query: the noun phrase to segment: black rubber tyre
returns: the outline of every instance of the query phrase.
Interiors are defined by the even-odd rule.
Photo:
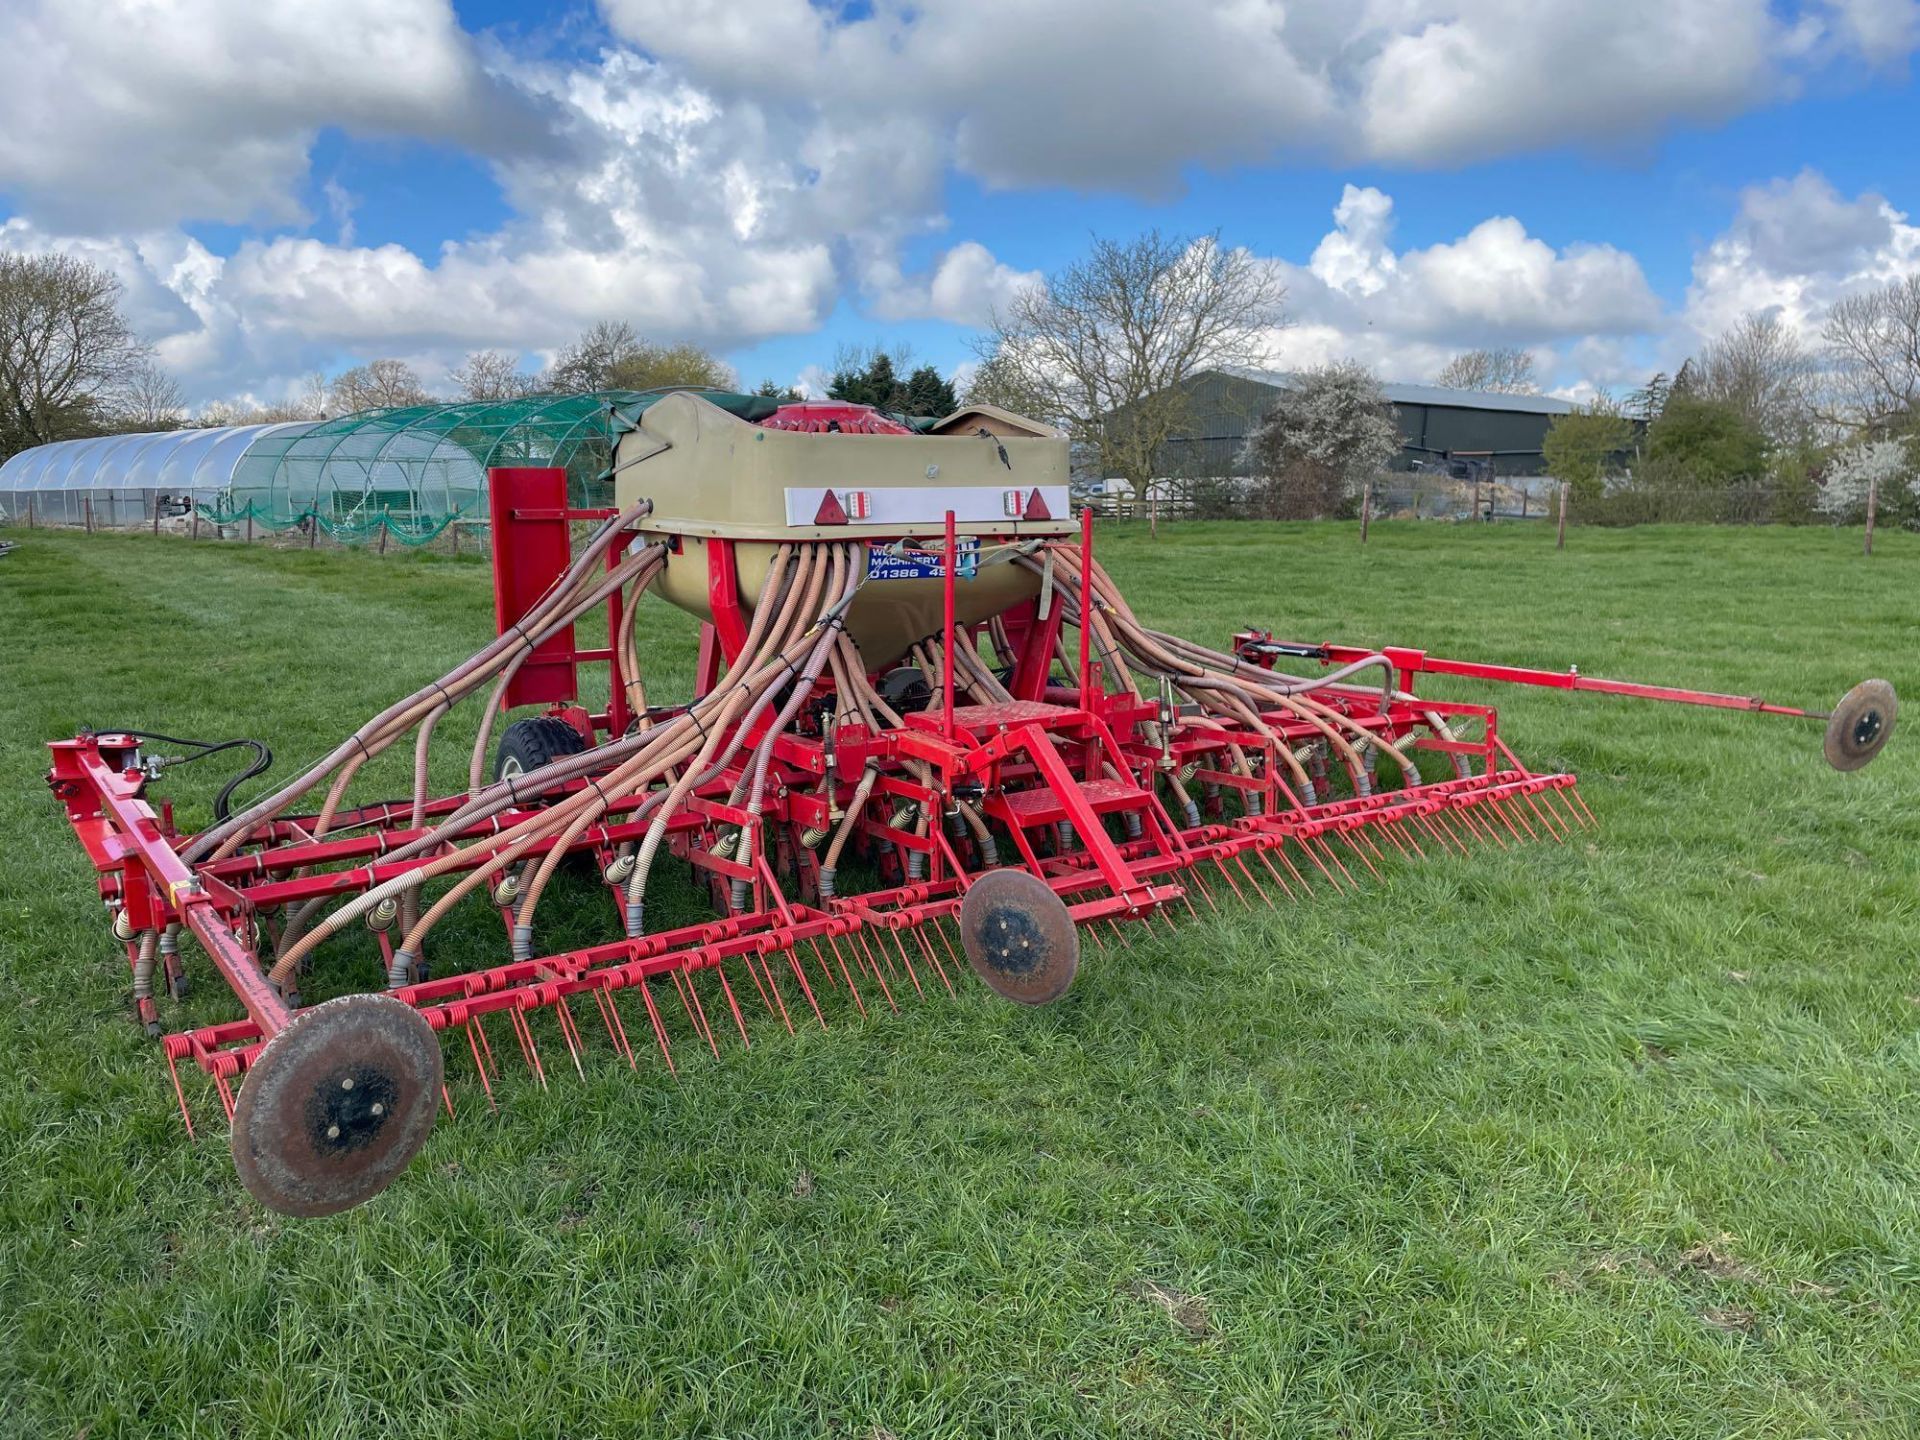
[[[494,775],[496,781],[508,776],[528,773],[563,757],[583,752],[588,744],[573,726],[556,717],[543,715],[514,721],[503,733],[497,747]]]

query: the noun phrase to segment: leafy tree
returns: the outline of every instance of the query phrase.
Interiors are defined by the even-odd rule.
[[[946,379],[931,365],[921,365],[909,375],[905,388],[905,410],[910,414],[922,416],[945,417],[958,408],[958,400],[952,383]]]
[[[104,268],[66,255],[0,255],[0,453],[99,432],[119,392],[131,381],[150,354],[120,310],[121,286]]]
[[[1047,401],[1046,396],[1031,387],[1024,372],[1020,367],[998,357],[990,357],[980,362],[975,368],[966,388],[964,399],[967,404],[991,405],[1022,415],[1040,417]]]
[[[1533,356],[1525,350],[1513,346],[1468,351],[1456,356],[1436,374],[1433,384],[1444,387],[1486,392],[1525,394],[1537,394],[1540,390],[1535,378]]]
[[[562,351],[552,368],[540,379],[539,388],[574,393],[616,389],[645,390],[673,387],[728,388],[733,382],[728,368],[715,357],[691,343],[667,344],[642,340],[628,322],[601,321],[588,328],[576,342]]]
[[[838,362],[827,389],[829,398],[852,404],[870,405],[883,410],[901,412],[907,409],[907,386],[899,377],[893,355],[885,350],[874,349],[862,358],[858,353],[837,357]]]
[[[1623,413],[1648,426],[1663,413],[1673,386],[1673,380],[1664,371],[1653,374],[1645,385],[1629,393]]]
[[[1649,461],[1661,467],[1674,482],[1696,487],[1719,488],[1735,480],[1760,478],[1767,472],[1768,442],[1765,433],[1734,403],[1691,394],[1671,396],[1659,420],[1648,430],[1646,450]]]
[[[1620,472],[1622,459],[1633,443],[1636,428],[1610,397],[1601,394],[1581,410],[1554,417],[1542,444],[1543,459],[1550,473],[1569,484],[1577,498],[1590,498],[1601,494],[1606,476]]]
[[[1279,518],[1308,518],[1342,511],[1364,483],[1383,471],[1402,447],[1393,412],[1373,374],[1358,363],[1346,362],[1303,372],[1285,389],[1245,442],[1248,468],[1261,482],[1254,495],[1257,509]]]

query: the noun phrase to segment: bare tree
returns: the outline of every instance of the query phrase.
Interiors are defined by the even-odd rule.
[[[308,421],[327,419],[328,383],[324,374],[316,372],[301,378],[286,401],[261,405],[218,400],[204,407],[192,421],[196,426],[211,427]]]
[[[1913,409],[1920,398],[1920,276],[1909,276],[1880,290],[1849,296],[1835,303],[1829,311],[1822,334],[1839,383],[1841,405],[1850,421],[1867,426],[1881,426]]]
[[[1472,349],[1454,357],[1435,375],[1433,383],[1437,386],[1475,391],[1520,394],[1538,394],[1540,389],[1535,377],[1533,357],[1527,350],[1513,347]]]
[[[733,381],[727,367],[707,352],[691,344],[667,344],[643,340],[626,321],[603,321],[595,323],[572,345],[562,351],[552,368],[538,380],[539,388],[565,392],[587,392],[617,389],[645,390],[677,386],[725,388]]]
[[[1163,448],[1189,424],[1191,400],[1187,383],[1204,370],[1264,359],[1261,329],[1279,323],[1284,290],[1274,271],[1243,249],[1227,249],[1214,233],[1193,239],[1163,236],[1156,230],[1125,242],[1095,238],[1089,254],[1036,287],[1019,291],[1005,312],[997,312],[975,347],[982,363],[969,389],[970,397],[1015,408],[1058,426],[1094,452],[1104,477],[1124,477],[1142,494],[1162,474]]]
[[[1700,398],[1726,404],[1775,443],[1786,443],[1804,436],[1811,422],[1813,365],[1796,334],[1782,322],[1777,311],[1751,311],[1703,350],[1694,372],[1694,394]]]
[[[514,399],[534,392],[536,377],[520,371],[516,355],[502,350],[483,350],[470,353],[461,364],[448,374],[458,399],[472,401],[492,401]]]
[[[0,255],[0,447],[8,451],[97,431],[114,391],[149,354],[119,310],[121,285],[109,272],[88,262],[63,255]]]
[[[347,370],[334,378],[329,389],[328,404],[331,414],[342,414],[379,407],[408,406],[427,402],[429,398],[418,376],[408,364],[398,359],[383,358]]]
[[[172,375],[154,359],[148,357],[135,364],[114,388],[111,397],[111,422],[115,428],[132,432],[170,430],[184,424],[186,409],[183,391]]]

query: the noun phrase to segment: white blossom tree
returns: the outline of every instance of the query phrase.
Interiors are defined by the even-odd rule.
[[[1262,510],[1283,518],[1308,518],[1340,510],[1399,453],[1402,441],[1393,411],[1375,377],[1363,366],[1350,360],[1299,373],[1248,437],[1244,454],[1248,470],[1260,483],[1254,497]]]
[[[1920,480],[1916,477],[1904,443],[1893,439],[1868,439],[1838,450],[1826,473],[1815,500],[1816,507],[1840,524],[1856,522],[1865,516],[1870,494],[1884,501],[1900,486],[1920,496]]]

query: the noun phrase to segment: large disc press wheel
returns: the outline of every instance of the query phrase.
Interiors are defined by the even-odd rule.
[[[1826,760],[1835,770],[1850,771],[1862,768],[1873,759],[1891,736],[1897,712],[1897,697],[1891,684],[1881,679],[1869,679],[1858,684],[1845,695],[1828,718],[1823,747]]]
[[[1077,928],[1064,904],[1046,883],[1024,871],[1006,869],[987,872],[969,888],[960,907],[958,921],[964,950],[972,967],[986,985],[1002,997],[1027,1005],[1040,1005],[1059,998],[1070,987],[1077,971],[1079,944]]]
[[[275,1211],[301,1217],[325,1216],[358,1205],[385,1188],[421,1148],[434,1124],[444,1079],[440,1043],[426,1020],[410,1006],[386,996],[356,993],[305,1010],[269,1041],[247,1071],[235,1109],[230,1146],[240,1178],[256,1199]]]

